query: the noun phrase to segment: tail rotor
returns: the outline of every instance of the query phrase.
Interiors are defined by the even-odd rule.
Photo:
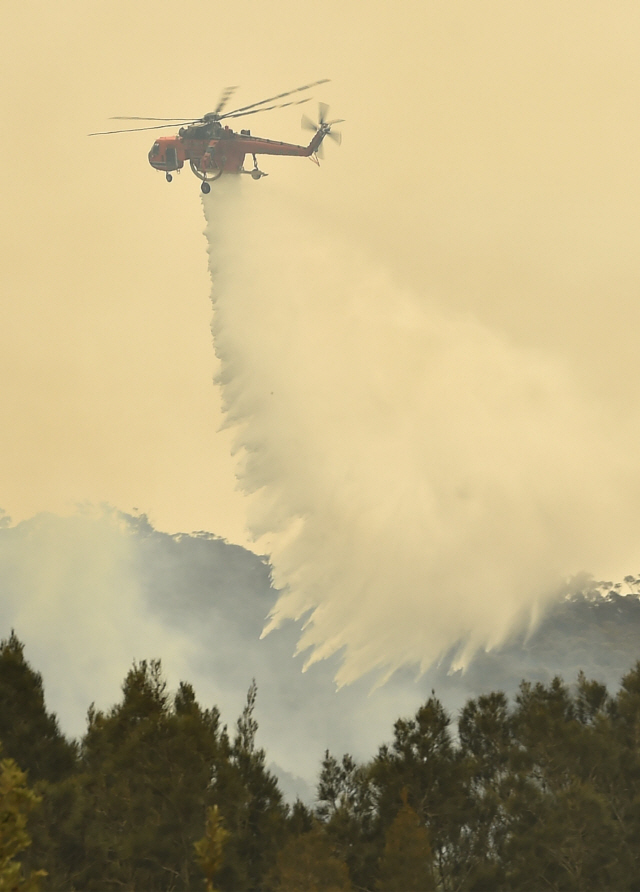
[[[302,116],[302,128],[310,130],[316,133],[321,132],[323,137],[327,136],[339,145],[341,144],[341,132],[332,130],[333,125],[343,122],[344,119],[327,120],[329,110],[329,106],[325,103],[319,103],[318,119],[317,123],[313,121],[305,115]],[[317,155],[323,158],[322,145],[322,141],[317,150]]]

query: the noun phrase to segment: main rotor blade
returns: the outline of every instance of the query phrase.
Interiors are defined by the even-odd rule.
[[[276,100],[286,97],[295,93],[309,89],[320,84],[327,83],[330,79],[322,79],[317,81],[300,87],[290,91],[285,92],[270,98],[233,110],[222,117],[229,117],[254,108],[258,106],[265,105]]]
[[[172,124],[165,124],[148,127],[132,128],[127,129],[97,132],[88,134],[88,136],[99,135],[107,135],[119,133],[134,132],[161,129],[169,127],[175,128],[179,124],[176,123]],[[198,120],[181,122],[184,125],[199,123],[201,119],[196,119]]]
[[[264,111],[282,108],[294,105],[302,104],[310,100],[311,97],[308,98],[270,106],[262,108],[259,108],[244,112],[236,113],[230,113],[220,116],[220,120],[228,118],[234,118],[241,117]]]
[[[144,117],[132,116],[113,116],[108,119],[111,120],[129,120],[152,121],[167,121],[182,122],[184,119],[184,117],[168,118]]]
[[[219,114],[223,109],[226,104],[237,88],[237,86],[230,86],[225,88],[221,96],[218,104],[213,114]]]

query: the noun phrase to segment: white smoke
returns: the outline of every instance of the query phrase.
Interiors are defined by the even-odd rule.
[[[632,507],[639,489],[617,438],[609,430],[599,410],[580,396],[561,362],[515,346],[469,317],[452,314],[394,284],[390,274],[295,213],[273,189],[227,178],[220,181],[204,201],[213,285],[215,350],[221,362],[220,382],[228,424],[234,427],[240,485],[249,495],[249,529],[271,557],[274,584],[283,591],[265,631],[307,615],[299,650],[310,649],[309,664],[342,650],[343,663],[336,680],[342,685],[377,667],[387,674],[408,662],[425,668],[457,643],[461,665],[477,647],[497,645],[516,624],[531,620],[569,574],[631,560],[634,536]]]
[[[113,509],[88,507],[65,519],[45,512],[14,526],[0,522],[0,637],[6,637],[12,627],[26,647],[26,657],[44,677],[47,707],[56,713],[66,734],[79,735],[84,731],[86,710],[91,701],[104,710],[119,698],[120,686],[133,661],[161,655],[172,682],[189,677],[187,657],[193,649],[185,634],[166,626],[145,599],[138,566],[138,544],[128,528],[128,522]]]

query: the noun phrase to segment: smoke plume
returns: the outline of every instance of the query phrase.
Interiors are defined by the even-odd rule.
[[[188,658],[194,646],[175,625],[164,625],[156,607],[148,604],[138,567],[139,544],[130,531],[131,522],[113,509],[88,506],[66,519],[45,512],[12,527],[8,518],[0,516],[0,634],[5,638],[12,628],[27,646],[27,657],[44,676],[48,706],[56,712],[66,733],[77,735],[84,731],[86,709],[93,700],[99,708],[106,708],[118,698],[120,686],[133,661],[161,655],[172,681],[189,678]]]
[[[633,502],[639,490],[619,438],[613,435],[601,409],[579,394],[563,361],[512,344],[471,317],[448,312],[425,297],[399,287],[388,272],[295,212],[273,189],[224,177],[204,201],[214,300],[213,331],[227,424],[234,429],[239,484],[248,496],[248,525],[260,548],[270,554],[274,585],[282,591],[265,631],[292,619],[306,618],[298,649],[308,652],[307,665],[341,651],[338,685],[348,683],[375,667],[384,678],[404,663],[426,668],[446,652],[458,647],[455,665],[464,665],[476,648],[496,646],[515,626],[533,623],[567,577],[582,570],[606,573],[611,566],[627,566],[633,555]]]

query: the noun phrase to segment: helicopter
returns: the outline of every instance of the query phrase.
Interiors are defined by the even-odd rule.
[[[277,155],[309,157],[317,163],[325,136],[340,144],[341,134],[331,129],[344,119],[327,120],[329,106],[320,102],[317,124],[303,114],[302,126],[315,132],[309,144],[304,146],[252,136],[248,128],[235,132],[224,121],[307,102],[311,97],[281,102],[281,100],[329,81],[323,79],[228,112],[223,112],[237,87],[227,87],[223,92],[216,108],[202,117],[186,121],[178,118],[115,117],[110,120],[126,120],[171,122],[141,127],[91,133],[92,136],[180,127],[176,135],[157,138],[148,154],[149,162],[154,169],[164,172],[167,182],[173,181],[172,173],[181,170],[187,161],[193,174],[201,181],[201,191],[206,194],[210,193],[211,183],[225,174],[248,174],[256,181],[268,174],[258,168],[257,155]],[[247,171],[243,165],[248,154],[253,158],[253,167]]]

